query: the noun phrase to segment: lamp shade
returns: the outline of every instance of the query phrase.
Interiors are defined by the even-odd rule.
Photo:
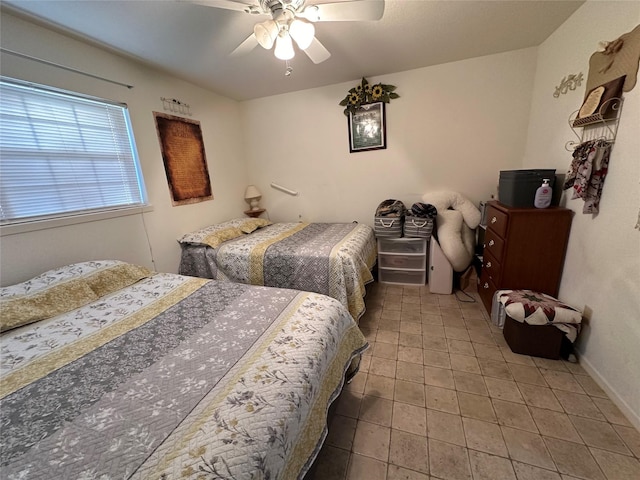
[[[256,198],[261,198],[261,193],[257,188],[255,185],[249,185],[246,189],[244,198],[246,199],[244,200],[248,200]]]
[[[311,44],[314,38],[315,32],[315,28],[312,24],[302,20],[294,19],[289,28],[290,36],[295,40],[299,47],[303,50],[307,49]]]
[[[258,42],[263,48],[267,49],[271,49],[274,43],[278,36],[278,26],[274,20],[267,20],[266,22],[259,23],[254,26],[254,33]]]
[[[292,40],[288,32],[284,31],[278,35],[275,43],[275,47],[274,54],[278,59],[283,60],[288,60],[292,59],[295,55]]]

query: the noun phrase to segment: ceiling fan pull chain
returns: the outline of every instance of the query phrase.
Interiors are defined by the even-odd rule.
[[[290,64],[289,61],[290,60],[285,60],[286,69],[285,70],[285,75],[286,77],[290,77],[293,71],[293,69]]]

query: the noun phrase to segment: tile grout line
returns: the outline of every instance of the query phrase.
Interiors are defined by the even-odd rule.
[[[348,478],[351,469],[353,456],[358,455],[373,459],[385,465],[383,480],[390,474],[392,465],[409,470],[425,478],[437,479],[432,472],[433,465],[430,456],[429,439],[463,449],[470,474],[474,474],[471,451],[493,458],[508,460],[515,476],[517,463],[559,474],[561,466],[552,452],[548,440],[566,442],[583,447],[600,474],[607,479],[606,471],[594,455],[594,450],[627,458],[638,465],[638,453],[632,448],[633,434],[627,434],[627,440],[620,433],[629,425],[610,422],[610,416],[614,417],[620,413],[604,411],[604,400],[610,400],[605,392],[598,391],[597,384],[586,387],[584,383],[589,384],[587,372],[570,366],[563,360],[550,360],[524,356],[522,362],[514,362],[518,357],[506,358],[506,342],[500,341],[501,331],[492,325],[480,302],[474,307],[459,304],[459,300],[449,298],[442,304],[440,297],[430,298],[423,286],[416,295],[415,289],[410,289],[411,295],[404,295],[405,290],[376,284],[376,288],[367,293],[367,311],[361,320],[361,326],[372,346],[366,354],[370,358],[361,372],[364,376],[357,395],[359,403],[355,415],[355,428],[353,432],[346,467],[340,479]],[[469,447],[469,427],[465,425],[464,419],[487,423],[498,427],[503,444],[507,446],[504,427],[530,433],[541,440],[548,458],[555,470],[513,456],[508,448],[505,456]],[[428,454],[428,475],[403,465],[392,463],[392,439],[394,430],[414,435],[394,425],[396,403],[408,405],[425,410],[425,434],[419,436],[424,438]],[[464,414],[460,406],[459,394],[479,395],[461,390],[455,379],[455,372],[465,373],[464,365],[434,366],[426,363],[425,351],[473,358],[479,372],[465,372],[480,377],[487,393],[479,396],[487,398],[495,420],[485,420],[469,414]],[[388,432],[388,446],[386,454],[387,462],[353,450],[359,424],[370,424]],[[443,413],[456,418],[459,423],[464,446],[430,435],[428,411]],[[548,431],[540,427],[539,410],[545,410],[564,416],[583,443],[563,437],[550,436]],[[575,423],[584,418],[584,428],[606,426],[628,453],[623,453],[619,450],[588,444],[584,433]],[[505,424],[495,409],[494,399],[516,406],[523,406],[537,433],[515,425]],[[378,398],[390,403],[390,414],[389,425],[374,417],[363,418],[364,401],[370,398]],[[456,413],[429,406],[429,388],[455,392]],[[582,395],[603,419],[590,417],[584,412],[569,411],[557,392],[565,392],[565,402],[573,395]],[[523,403],[493,396],[486,384],[486,379],[491,379],[494,387],[504,381],[513,386]],[[555,410],[548,405],[535,405],[522,390],[530,386],[532,392],[545,388],[562,411]],[[435,368],[451,372],[452,387],[427,384],[426,367]],[[424,339],[430,335],[427,326],[437,331],[440,326],[444,350],[434,350],[425,346]],[[398,395],[398,381],[403,385],[421,385],[422,392],[414,402],[420,402],[419,397],[423,396],[424,404],[406,403],[412,397],[410,391]],[[411,378],[398,378],[400,363],[414,365],[421,370],[422,376],[416,374]],[[392,382],[391,393],[372,391],[374,379],[387,379]],[[489,356],[490,347],[497,347],[496,353],[501,359]],[[384,364],[392,361],[394,365],[385,371]],[[415,362],[416,358],[418,349],[422,359],[421,363]],[[430,322],[425,323],[425,314],[439,319],[429,318]],[[419,346],[415,346],[418,335],[421,341]],[[604,399],[599,405],[593,398]],[[379,357],[376,353],[393,357],[389,358]],[[539,376],[543,385],[536,381],[535,375]],[[381,331],[385,332],[384,339],[378,336]],[[477,354],[485,348],[484,356]],[[555,378],[553,387],[549,378]],[[526,378],[527,372],[535,376]],[[412,341],[411,346],[402,343]],[[506,369],[501,373],[502,363]],[[375,348],[380,344],[388,346]],[[379,370],[372,372],[372,367]]]

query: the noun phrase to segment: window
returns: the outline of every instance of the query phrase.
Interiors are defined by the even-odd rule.
[[[0,78],[0,223],[7,224],[62,217],[144,205],[147,200],[126,105],[24,82]]]

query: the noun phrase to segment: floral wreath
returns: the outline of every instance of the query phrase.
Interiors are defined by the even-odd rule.
[[[387,85],[380,83],[372,85],[363,77],[360,85],[350,89],[348,95],[338,104],[346,107],[343,112],[347,117],[351,113],[355,113],[358,108],[362,105],[377,102],[389,103],[391,99],[399,98],[398,94],[394,92],[396,87],[392,85]]]

